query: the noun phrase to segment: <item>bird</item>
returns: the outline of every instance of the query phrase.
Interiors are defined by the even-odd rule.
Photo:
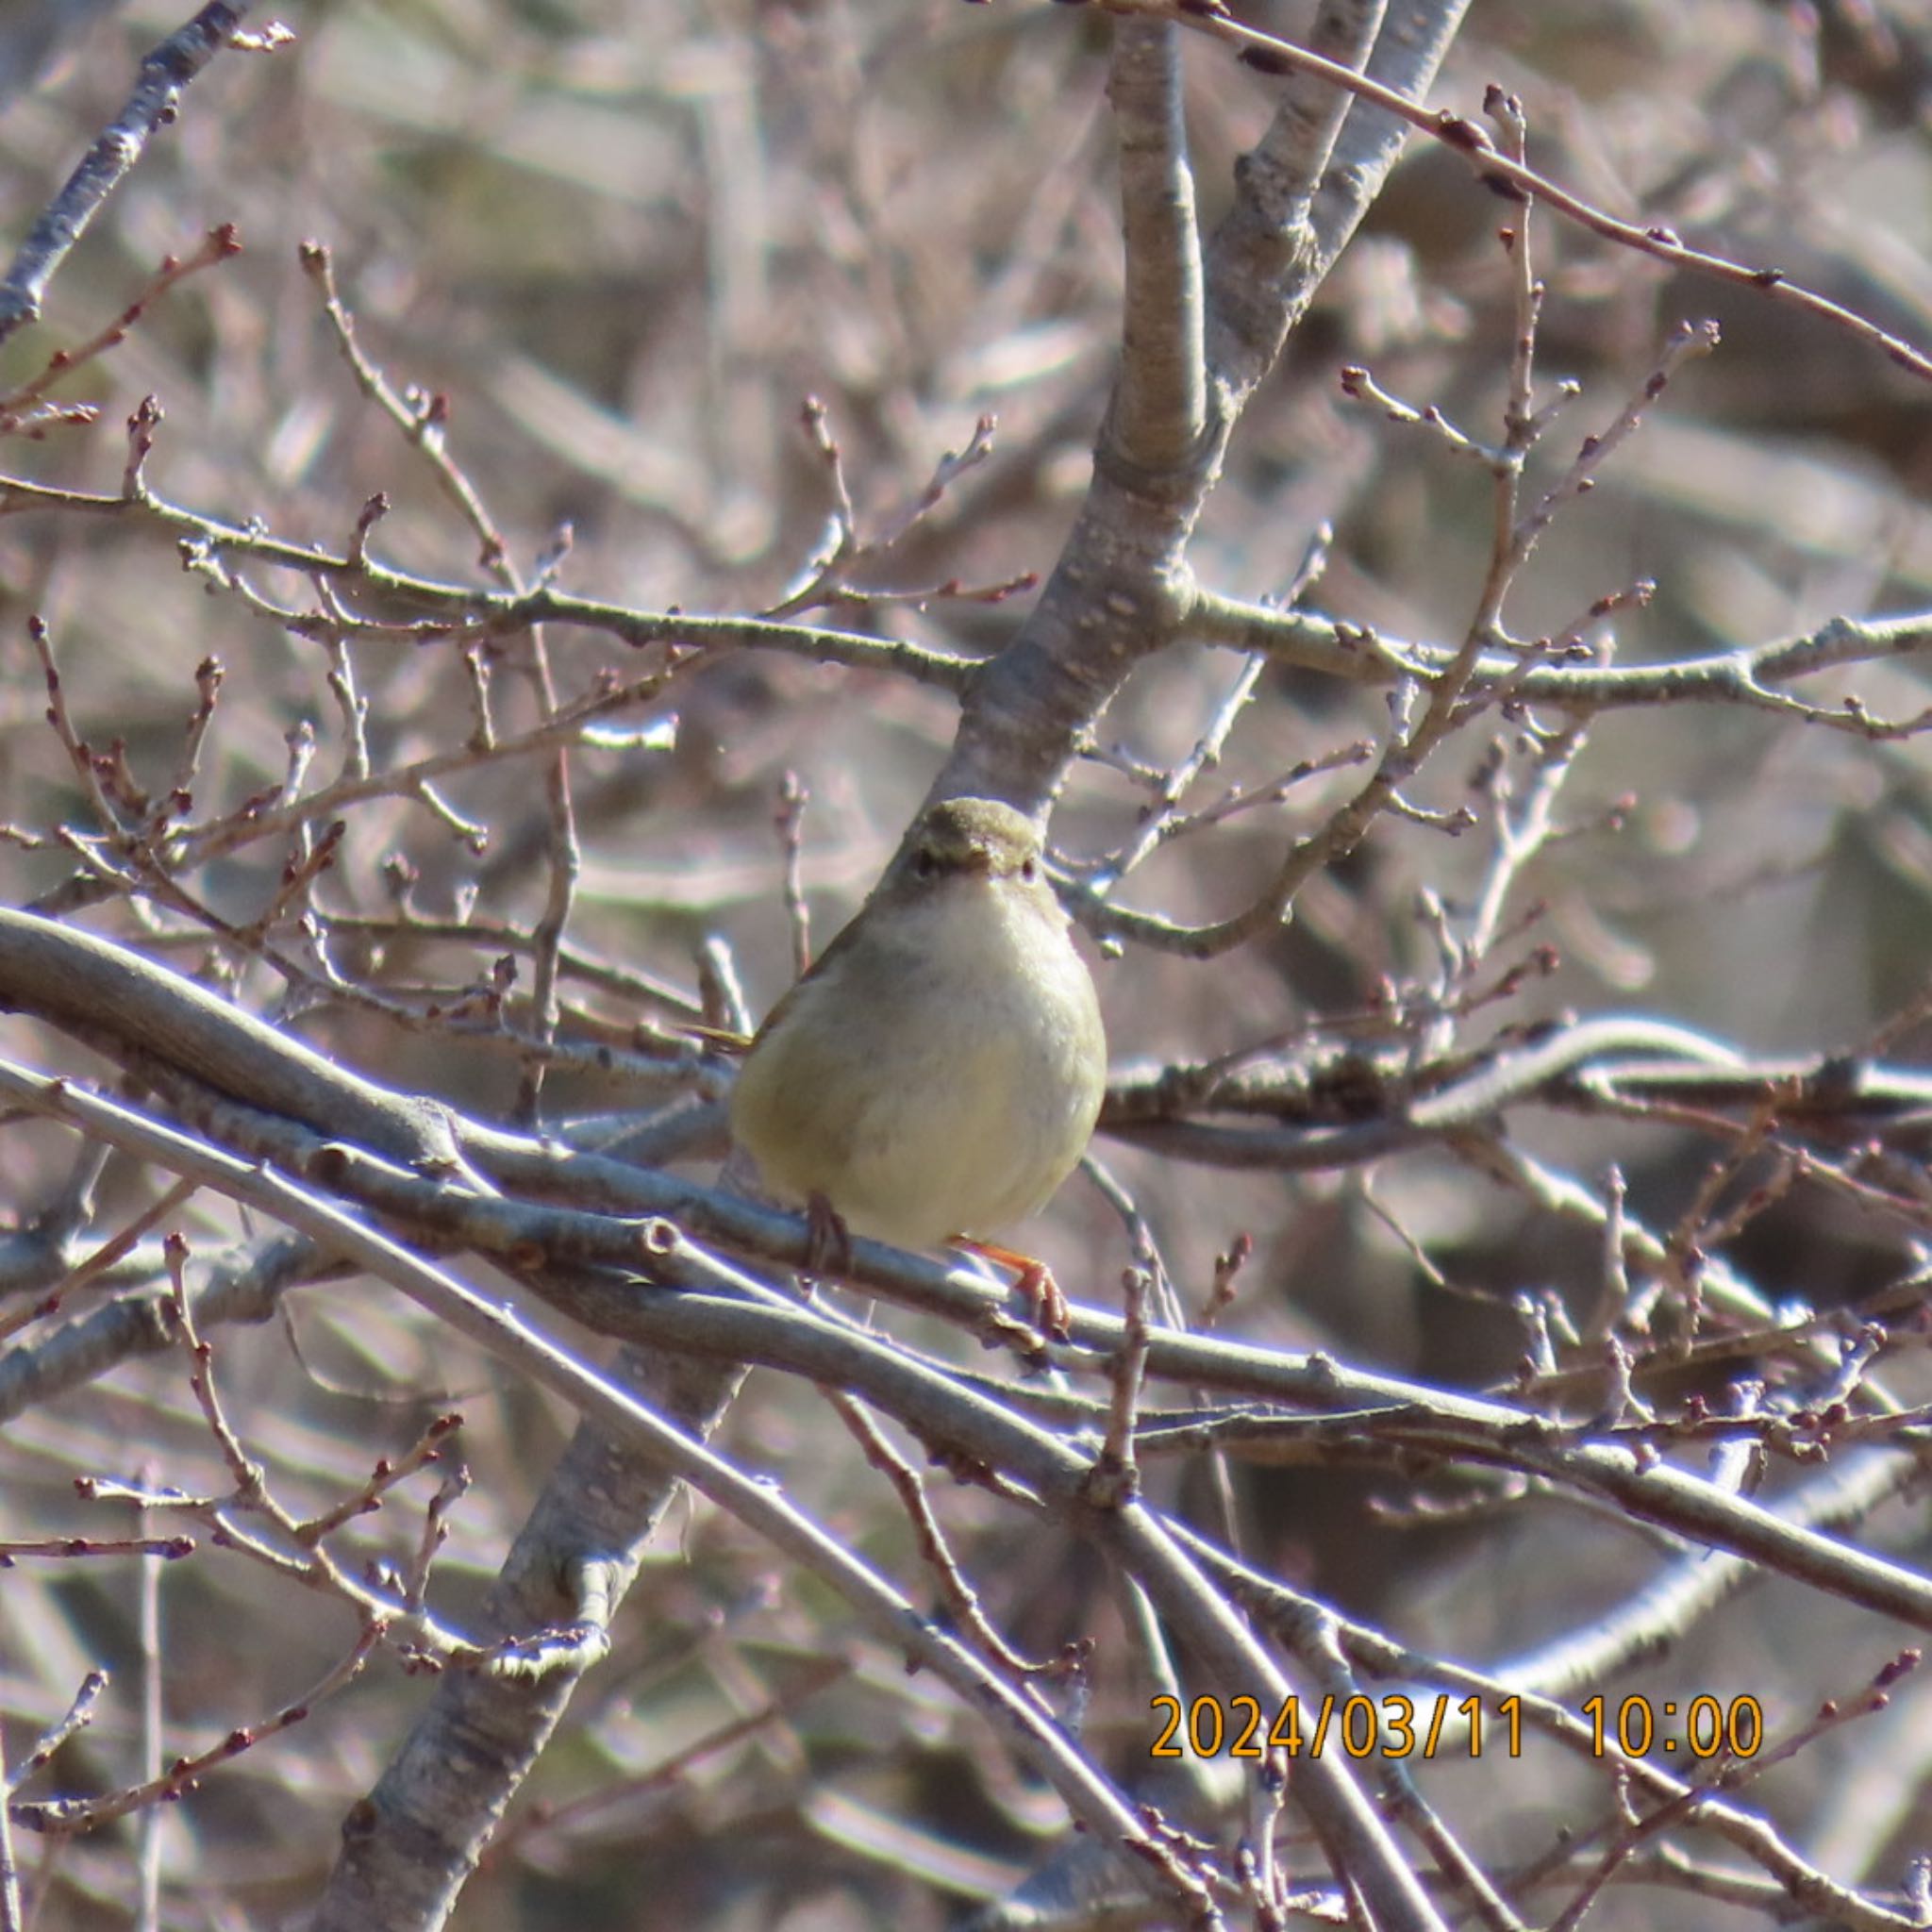
[[[1003,801],[955,796],[926,806],[862,908],[771,1012],[748,1047],[729,1102],[731,1132],[775,1200],[809,1209],[816,1224],[916,1250],[960,1244],[1015,1268],[1048,1333],[1068,1333],[1067,1306],[1045,1265],[985,1239],[1041,1209],[1081,1158],[1100,1113],[1108,1053],[1094,981],[1071,939],[1070,922],[1044,874],[1041,835],[1031,819]]]

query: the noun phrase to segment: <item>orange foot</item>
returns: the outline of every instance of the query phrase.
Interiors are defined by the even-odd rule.
[[[958,1234],[948,1238],[950,1244],[979,1256],[1016,1274],[1015,1290],[1029,1300],[1037,1325],[1048,1336],[1058,1341],[1071,1340],[1071,1307],[1046,1263],[1013,1250]]]

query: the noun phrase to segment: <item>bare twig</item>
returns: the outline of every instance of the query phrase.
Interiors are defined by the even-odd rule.
[[[39,317],[48,283],[110,193],[139,161],[153,132],[175,118],[181,92],[223,47],[233,42],[252,0],[209,0],[192,19],[163,41],[144,58],[136,88],[116,118],[97,139],[58,194],[36,221],[0,283],[0,341]],[[272,37],[260,44],[280,44]]]

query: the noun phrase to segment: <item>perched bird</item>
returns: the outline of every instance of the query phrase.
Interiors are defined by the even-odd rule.
[[[978,1240],[1038,1211],[1080,1158],[1099,1113],[1108,1053],[1094,986],[1042,869],[1041,837],[1029,819],[1002,802],[957,797],[927,807],[864,906],[773,1011],[751,1043],[731,1097],[731,1131],[776,1198],[833,1215],[846,1230],[910,1248],[958,1241],[1018,1268],[1047,1328],[1064,1333],[1067,1308],[1043,1264]]]

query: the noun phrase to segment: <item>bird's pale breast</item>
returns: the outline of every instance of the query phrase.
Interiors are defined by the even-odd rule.
[[[823,1194],[853,1231],[908,1246],[933,1246],[954,1233],[991,1234],[1033,1213],[1054,1191],[1084,1150],[1101,1098],[1106,1062],[1092,983],[1050,897],[962,876],[921,905],[900,908],[890,937],[867,935],[868,957],[799,985],[784,1024],[746,1062],[734,1106],[734,1128],[774,1193],[797,1203]]]

